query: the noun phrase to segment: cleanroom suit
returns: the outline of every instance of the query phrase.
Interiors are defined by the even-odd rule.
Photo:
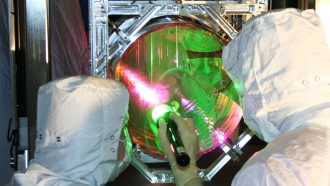
[[[40,87],[38,92],[36,149],[26,173],[16,173],[13,180],[15,185],[30,186],[51,186],[96,185],[94,186],[103,185],[108,181],[115,179],[128,165],[128,160],[125,154],[123,141],[120,140],[121,130],[127,118],[128,100],[128,92],[125,86],[118,81],[93,77],[76,76],[50,82]]]
[[[234,82],[241,97],[241,104],[243,108],[243,117],[246,124],[260,137],[269,144],[262,150],[250,158],[234,178],[232,185],[251,185],[255,186],[284,185],[329,186],[330,182],[330,77],[330,49],[326,42],[325,35],[319,18],[313,9],[304,11],[293,9],[285,9],[267,13],[250,20],[234,39],[225,48],[223,58],[224,66]]]
[[[243,117],[246,124],[261,138],[269,144],[250,158],[235,176],[232,182],[232,186],[285,186],[289,185],[300,186],[330,186],[330,50],[327,44],[320,20],[313,9],[304,11],[293,9],[286,9],[269,12],[253,18],[247,23],[233,40],[224,48],[223,57],[224,67],[233,81],[240,97],[240,102],[243,109]],[[189,168],[183,168],[176,165],[169,149],[166,137],[166,127],[160,127],[159,134],[162,145],[172,167],[178,185],[201,185],[201,181],[197,177],[195,162],[191,164]],[[179,132],[184,135],[183,142],[190,156],[197,152],[192,144],[197,142],[186,134],[189,128],[185,122],[178,120]]]

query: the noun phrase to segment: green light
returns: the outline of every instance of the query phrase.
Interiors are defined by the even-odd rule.
[[[224,70],[222,64],[222,59],[221,54],[227,40],[204,29],[196,25],[190,23],[186,24],[181,22],[177,24],[162,25],[146,32],[128,48],[116,67],[116,75],[123,80],[119,73],[122,67],[126,67],[141,77],[141,81],[146,82],[152,87],[156,87],[161,90],[168,91],[165,99],[155,104],[140,104],[141,98],[151,98],[157,94],[143,96],[135,95],[135,86],[131,87],[126,81],[125,83],[130,93],[130,98],[129,113],[131,118],[127,124],[127,138],[140,147],[143,151],[156,157],[164,158],[165,156],[158,137],[158,127],[157,123],[160,117],[166,117],[170,111],[185,118],[192,118],[198,135],[200,155],[207,153],[214,148],[214,142],[212,138],[213,132],[218,129],[229,136],[240,121],[241,114],[241,110],[237,104],[240,101],[236,90],[243,90],[239,84],[234,84]],[[125,71],[126,78],[134,77]],[[162,93],[157,95],[162,97]],[[163,86],[158,87],[159,84]]]
[[[169,112],[173,112],[173,111],[172,107],[169,106],[165,104],[161,104],[163,105],[159,105],[154,108],[151,115],[152,115],[152,118],[154,122],[158,122],[157,121],[160,117],[165,116],[165,114]]]

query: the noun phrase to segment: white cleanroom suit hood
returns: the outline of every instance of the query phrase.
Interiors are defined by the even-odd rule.
[[[269,142],[286,132],[301,126],[306,126],[316,120],[329,120],[330,108],[330,50],[326,42],[321,23],[314,11],[310,10],[301,12],[294,9],[288,9],[280,11],[272,12],[252,19],[240,32],[237,37],[226,46],[224,50],[224,65],[231,77],[237,85],[239,93],[242,97],[241,101],[244,111],[244,120],[254,131],[261,135],[265,141]]]
[[[34,185],[45,185],[50,186],[59,185],[63,186],[68,185],[103,185],[109,180],[113,180],[128,165],[125,158],[121,159],[122,154],[119,153],[118,148],[120,141],[121,130],[126,117],[128,106],[128,92],[124,85],[117,81],[93,77],[89,77],[75,76],[51,82],[40,87],[38,94],[37,117],[37,126],[36,147],[34,158],[28,168],[27,172],[23,175],[16,175],[17,181],[16,185],[26,185],[22,177]]]
[[[330,80],[330,50],[325,38],[320,19],[313,10],[302,11],[294,9],[286,9],[266,13],[250,20],[233,40],[225,47],[223,57],[224,67],[234,82],[241,97],[241,104],[243,108],[243,116],[245,123],[263,139],[270,144],[255,156],[250,159],[235,177],[233,185],[319,185],[329,186],[330,176]]]

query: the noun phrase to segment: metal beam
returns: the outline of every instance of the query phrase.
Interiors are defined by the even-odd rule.
[[[25,0],[26,22],[26,70],[27,104],[27,108],[29,135],[29,157],[33,159],[35,147],[37,106],[37,94],[39,86],[47,82],[50,78],[50,68],[48,52],[48,0]]]

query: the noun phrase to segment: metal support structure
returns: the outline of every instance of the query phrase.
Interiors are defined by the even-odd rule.
[[[237,32],[223,17],[225,15],[246,15],[250,16],[257,15],[268,10],[268,5],[266,1],[262,1],[252,2],[255,4],[239,4],[235,1],[182,1],[180,5],[175,1],[156,1],[151,4],[147,1],[141,1],[133,3],[124,1],[93,0],[95,1],[90,1],[90,21],[91,25],[90,32],[91,54],[92,74],[103,78],[107,77],[107,66],[114,65],[113,61],[118,61],[123,53],[140,35],[138,33],[151,19],[163,16],[179,15],[189,17],[202,23],[206,23],[215,30],[223,30],[228,34],[230,38],[233,38]],[[117,34],[115,35],[109,33],[108,16],[112,15],[131,15],[139,17],[131,23],[121,27],[116,28]],[[203,18],[203,16],[207,16],[207,18]]]
[[[91,74],[96,75],[100,77],[106,77],[106,70],[104,62],[108,60],[108,47],[107,43],[108,39],[108,1],[103,0],[99,0],[97,1],[90,1],[89,7],[90,7],[89,17],[90,23],[92,26],[90,28],[90,44],[92,49],[91,54],[91,68],[95,72]]]
[[[34,157],[35,144],[37,111],[37,94],[39,86],[49,81],[50,73],[49,69],[50,67],[50,63],[48,54],[48,1],[46,0],[25,0],[26,24],[26,78],[27,100],[27,108],[29,135],[29,157],[32,158]]]
[[[204,181],[210,181],[215,176],[217,172],[231,160],[238,160],[238,157],[242,154],[241,150],[254,135],[252,131],[248,129],[242,133],[233,145],[228,144],[224,144],[220,147],[224,152],[206,169],[202,169],[199,174]],[[138,148],[135,148],[131,142],[126,142],[126,151],[128,152],[128,156],[131,161],[131,164],[151,183],[174,183],[174,175],[170,169],[151,169],[141,160]],[[130,136],[129,135],[126,127],[124,130],[126,136]]]
[[[15,31],[17,28],[15,24],[16,20],[15,20],[17,13],[15,9],[14,3],[13,0],[9,1],[8,0],[8,5],[9,9],[8,12],[9,18],[8,16],[9,27],[10,49],[10,66],[11,82],[12,112],[11,129],[12,135],[15,130],[17,131],[19,127],[18,125],[17,108],[16,109],[17,101],[17,93],[16,74],[15,55],[15,51],[16,51],[18,47],[16,43],[18,42],[18,39]],[[17,170],[17,148],[16,144],[13,144],[13,146],[10,153],[11,155],[10,163],[11,167],[15,170]],[[16,141],[18,136],[12,136],[16,139],[11,139]],[[16,142],[12,141],[12,144]],[[18,135],[20,134],[15,134]]]
[[[48,1],[46,0],[38,1],[40,0],[10,0],[9,3],[10,10],[9,14],[10,30],[10,48],[11,52],[10,56],[11,68],[12,90],[13,104],[12,129],[17,131],[15,139],[17,142],[13,147],[12,155],[13,155],[11,164],[14,170],[23,171],[26,169],[28,161],[28,157],[33,158],[33,155],[35,148],[37,101],[37,94],[39,86],[45,83],[49,80],[49,68],[48,45]],[[24,123],[24,130],[20,130],[23,128]]]
[[[203,177],[205,181],[210,181],[215,175],[226,163],[232,159],[234,160],[238,160],[239,155],[243,154],[242,153],[241,149],[245,146],[248,141],[254,136],[254,133],[250,130],[248,129],[242,133],[233,145],[223,144],[220,148],[225,152],[219,156],[208,169],[204,170],[203,171]]]

